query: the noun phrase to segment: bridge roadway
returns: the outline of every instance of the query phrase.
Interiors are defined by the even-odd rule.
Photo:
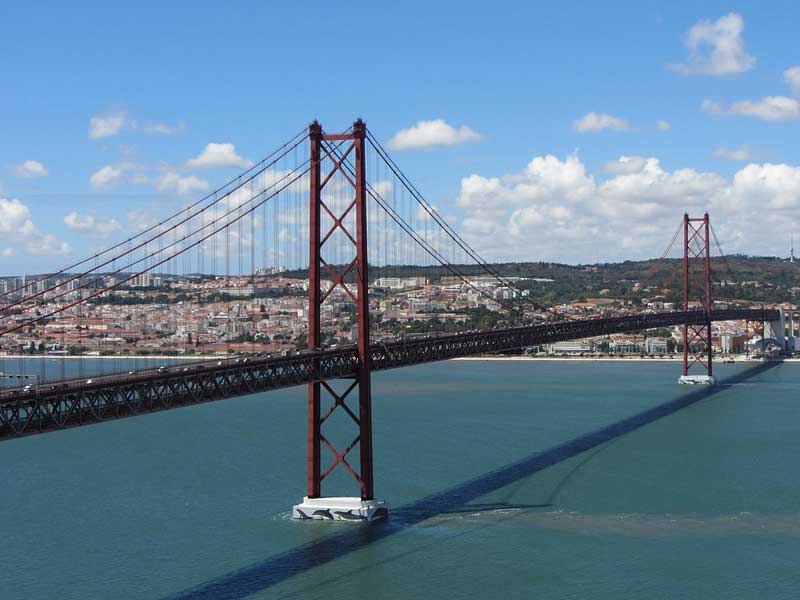
[[[179,366],[136,372],[42,383],[34,386],[9,388],[0,392],[0,440],[100,422],[319,381],[352,377],[356,372],[358,361],[355,346],[315,351],[304,351],[281,357],[267,356],[185,363]],[[702,324],[707,317],[703,311],[640,314],[629,316],[550,322],[536,325],[469,333],[431,336],[426,338],[372,345],[372,370],[382,370],[462,357],[509,351],[548,343],[683,324]],[[778,311],[762,309],[712,310],[711,321],[744,320],[769,321],[778,319]]]

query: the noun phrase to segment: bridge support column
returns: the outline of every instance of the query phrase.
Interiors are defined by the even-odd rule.
[[[702,218],[690,218],[688,214],[684,214],[684,246],[683,267],[684,285],[683,310],[690,311],[690,290],[692,286],[692,267],[697,263],[702,264],[702,270],[694,268],[695,274],[702,273],[702,309],[705,313],[707,319],[700,325],[683,324],[683,370],[678,382],[684,384],[702,384],[713,385],[715,381],[712,369],[712,336],[711,319],[712,301],[709,217],[707,212]],[[691,375],[690,370],[698,364],[702,373]]]
[[[369,325],[366,165],[365,149],[366,126],[359,118],[349,133],[327,135],[316,121],[309,126],[311,171],[310,176],[310,242],[308,348],[320,348],[323,344],[321,329],[321,306],[336,288],[351,298],[356,307],[358,362],[356,373],[343,392],[339,392],[328,382],[315,382],[308,385],[307,480],[307,497],[293,509],[293,518],[356,521],[370,521],[386,516],[388,510],[384,502],[374,499],[371,414],[371,367]],[[345,412],[358,429],[358,433],[344,449],[336,448],[323,432],[323,423],[338,409]],[[357,481],[360,493],[359,497],[326,497],[322,495],[322,483],[336,468],[343,469]],[[324,251],[326,243],[336,237],[338,231],[340,242],[352,243],[355,257],[337,271]],[[354,198],[343,205],[337,203],[338,191],[327,201],[322,191],[338,172],[340,184],[349,185],[354,189]],[[358,471],[352,467],[347,457],[357,446],[359,452]],[[323,268],[333,283],[325,291],[321,287],[321,272]],[[323,445],[333,458],[326,470],[322,470]],[[358,397],[357,415],[347,404],[348,397]],[[331,227],[323,235],[322,220],[326,215]],[[323,414],[323,397],[329,406]],[[352,156],[353,168],[348,162]]]

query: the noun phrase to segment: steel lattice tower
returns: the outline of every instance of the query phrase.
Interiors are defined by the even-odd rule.
[[[711,322],[712,298],[710,248],[710,229],[708,212],[701,218],[690,218],[688,214],[684,214],[683,299],[683,309],[688,312],[691,295],[693,291],[691,275],[692,267],[699,263],[702,267],[703,279],[702,289],[700,297],[706,318],[702,324],[695,325],[683,324],[683,379],[689,377],[689,371],[695,365],[699,365],[706,371],[706,375],[688,382],[713,383],[712,358],[712,335]]]
[[[368,286],[366,164],[365,149],[366,125],[359,118],[347,134],[326,134],[315,120],[309,127],[310,155],[310,216],[309,323],[308,344],[311,349],[322,346],[321,327],[321,306],[336,288],[348,295],[356,306],[358,335],[357,347],[358,361],[357,374],[343,393],[338,393],[326,382],[312,382],[308,386],[307,479],[307,498],[299,508],[304,511],[318,506],[309,500],[322,499],[321,482],[335,469],[341,466],[359,483],[361,504],[351,511],[351,504],[338,511],[334,501],[332,509],[322,502],[316,511],[334,515],[343,512],[352,515],[359,514],[368,519],[385,515],[385,507],[374,510],[371,396],[371,375]],[[344,410],[357,427],[358,433],[346,448],[338,450],[324,434],[323,423],[338,409]],[[338,271],[323,258],[323,249],[338,229],[354,245],[355,257]],[[323,199],[323,190],[337,172],[348,182],[354,193],[353,199],[340,210]],[[359,448],[359,468],[354,470],[347,458],[357,444]],[[323,472],[321,455],[323,446],[333,455],[333,461]],[[333,403],[325,413],[321,412],[322,390],[333,398]],[[332,278],[332,284],[325,292],[320,288],[322,270]],[[357,390],[358,401],[357,415],[345,402]],[[346,142],[340,152],[330,151],[323,142]],[[332,219],[332,225],[328,231],[322,232],[322,211]],[[346,219],[355,210],[355,233],[347,230]],[[332,164],[330,171],[322,174],[323,154]],[[344,279],[355,271],[355,291]],[[347,161],[352,153],[354,169],[349,170]]]

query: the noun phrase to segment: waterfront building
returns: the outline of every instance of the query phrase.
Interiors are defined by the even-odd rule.
[[[668,340],[665,338],[654,338],[652,337],[645,340],[645,351],[648,355],[655,356],[662,356],[668,354]]]
[[[573,341],[566,341],[558,342],[546,345],[546,350],[548,354],[571,354],[575,355],[589,353],[594,351],[594,346],[591,342],[583,340],[575,340]]]

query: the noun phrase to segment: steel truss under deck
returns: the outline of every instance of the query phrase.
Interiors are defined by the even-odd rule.
[[[0,392],[0,440],[62,429],[304,384],[356,377],[360,364],[357,347],[350,347],[278,357],[258,357],[209,363],[190,363],[161,372],[156,370],[128,375],[98,376],[88,385],[84,379],[39,384],[26,393],[22,387]],[[458,334],[372,345],[370,351],[372,370],[383,370],[461,357],[517,350],[525,347],[575,339],[685,324],[694,325],[705,323],[708,318],[706,311],[683,311],[608,318],[553,322],[538,325],[464,334]],[[777,310],[712,310],[711,321],[743,320],[768,321],[778,319]]]

